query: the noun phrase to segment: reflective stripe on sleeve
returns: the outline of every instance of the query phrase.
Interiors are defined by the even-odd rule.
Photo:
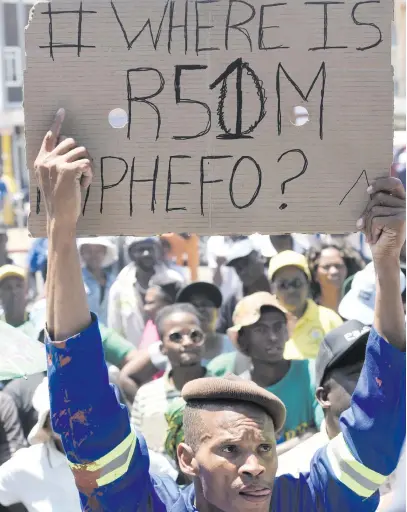
[[[82,464],[76,464],[68,461],[70,467],[74,474],[76,481],[84,479],[89,482],[93,482],[92,487],[100,487],[113,482],[125,474],[128,469],[134,453],[137,442],[136,436],[132,429],[130,434],[118,445],[108,453],[96,461]]]
[[[337,479],[347,487],[360,496],[368,498],[383,484],[387,477],[376,472],[368,468],[355,459],[348,447],[342,433],[330,441],[327,447],[327,454],[329,462]]]

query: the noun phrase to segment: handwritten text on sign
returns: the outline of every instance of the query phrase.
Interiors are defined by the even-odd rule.
[[[27,67],[25,75],[25,104],[28,168],[32,163],[57,108],[64,106],[68,114],[63,132],[87,147],[95,163],[95,181],[85,193],[79,231],[84,234],[145,234],[171,231],[204,233],[285,232],[341,232],[353,229],[367,199],[366,189],[368,181],[386,173],[391,161],[392,127],[392,77],[390,63],[390,27],[393,7],[386,0],[294,1],[268,3],[262,0],[86,0],[57,0],[37,4],[26,35]],[[34,235],[45,234],[45,212],[33,178],[30,229]]]

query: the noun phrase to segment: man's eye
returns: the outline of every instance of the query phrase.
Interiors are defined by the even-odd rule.
[[[238,452],[237,451],[237,446],[235,445],[227,445],[222,448],[222,452],[230,454]]]
[[[272,445],[267,444],[263,444],[259,446],[259,451],[263,453],[267,453],[272,451]]]

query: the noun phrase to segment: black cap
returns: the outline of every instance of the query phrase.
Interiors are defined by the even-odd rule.
[[[354,363],[360,361],[364,361],[367,343],[371,326],[367,326],[356,320],[350,320],[328,333],[321,344],[315,365],[315,375],[316,387],[320,387],[328,370]]]
[[[215,308],[220,308],[222,304],[222,295],[218,287],[208,282],[194,282],[184,287],[178,294],[176,300],[177,303],[191,303],[191,297],[197,294],[201,294],[205,296],[213,302]]]

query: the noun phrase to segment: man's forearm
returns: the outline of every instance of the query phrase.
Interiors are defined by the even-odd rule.
[[[91,319],[82,277],[81,267],[76,243],[75,230],[69,231],[65,228],[54,224],[48,228],[49,242],[49,261],[47,281],[47,326],[54,340],[62,341],[84,330],[91,323]]]
[[[400,279],[400,263],[398,258],[389,258],[384,262],[379,264],[375,263],[376,277],[376,297],[374,325],[379,334],[398,349],[405,351],[406,344],[405,317],[401,298]]]

